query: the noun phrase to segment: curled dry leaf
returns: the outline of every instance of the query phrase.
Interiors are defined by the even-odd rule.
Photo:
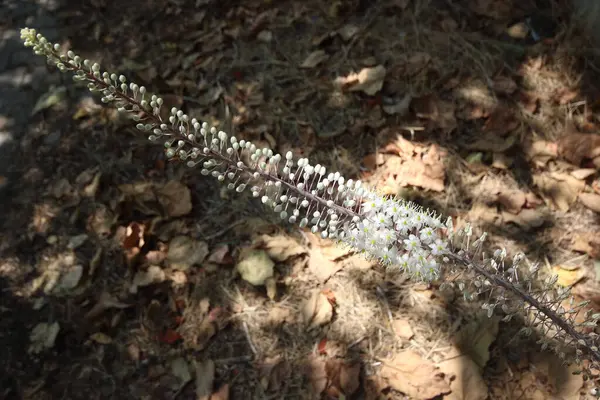
[[[261,374],[260,382],[265,391],[278,392],[284,385],[291,373],[291,365],[280,355],[272,357],[268,357],[260,364],[260,376]]]
[[[372,96],[381,90],[386,73],[386,67],[380,65],[370,68],[364,68],[358,73],[352,73],[345,77],[339,77],[334,80],[334,85],[344,90],[355,91],[361,91],[368,95]]]
[[[318,65],[327,60],[329,57],[325,51],[319,49],[310,53],[300,66],[302,68],[311,69],[309,68],[314,68]]]
[[[209,262],[221,265],[228,265],[233,263],[233,260],[229,251],[229,245],[226,244],[222,244],[215,247],[206,260]]]
[[[413,398],[418,399],[430,399],[442,395],[450,393],[451,389],[442,372],[429,361],[424,359],[417,353],[411,350],[407,350],[397,354],[391,359],[385,362],[380,371],[380,376],[386,378],[393,389],[400,391]]]
[[[310,232],[305,233],[311,244],[309,255],[308,270],[318,278],[320,282],[325,282],[334,274],[343,268],[344,264],[339,259],[349,254],[350,250],[333,242],[330,240],[322,239],[319,235],[315,235]]]
[[[296,257],[307,253],[307,249],[289,236],[283,235],[269,236],[271,235],[261,235],[259,238],[259,242],[258,247],[264,249],[270,258],[278,262],[283,262],[293,257]]]
[[[240,258],[236,266],[237,271],[245,281],[255,286],[259,286],[264,285],[266,280],[274,276],[274,263],[273,261],[264,250],[244,249],[240,254]]]
[[[314,290],[311,295],[311,297],[304,302],[302,306],[301,312],[305,323],[308,325],[309,329],[318,327],[326,324],[330,322],[333,316],[333,307],[327,297],[322,291]]]
[[[509,212],[513,214],[519,213],[524,206],[526,202],[526,195],[523,191],[514,189],[516,190],[507,190],[497,193],[497,201]]]
[[[175,269],[186,271],[193,265],[199,264],[203,262],[209,253],[208,246],[205,242],[192,239],[186,236],[176,236],[169,242],[169,246],[167,254],[167,260],[170,266]]]

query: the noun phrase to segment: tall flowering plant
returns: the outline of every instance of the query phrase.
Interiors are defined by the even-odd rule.
[[[101,93],[101,101],[130,116],[139,131],[145,134],[151,142],[161,142],[169,159],[179,158],[192,168],[199,168],[202,175],[211,176],[226,185],[228,189],[238,192],[248,191],[283,220],[356,249],[379,261],[388,268],[403,271],[415,279],[425,281],[442,280],[447,273],[463,276],[455,283],[467,298],[480,297],[487,299],[482,306],[490,316],[497,310],[508,320],[516,316],[523,319],[526,325],[521,331],[528,336],[535,331],[542,348],[550,348],[566,361],[587,361],[585,373],[600,366],[599,336],[589,328],[596,328],[600,315],[586,310],[587,301],[565,309],[562,303],[571,296],[568,290],[555,290],[555,277],[539,282],[537,267],[523,268],[524,255],[518,254],[509,259],[505,250],[485,251],[485,234],[473,241],[472,228],[454,229],[451,218],[442,223],[441,217],[410,202],[383,196],[358,180],[346,179],[337,172],[327,172],[325,165],[312,165],[306,157],[295,160],[291,152],[281,155],[268,148],[260,148],[248,141],[237,138],[188,116],[180,109],[173,107],[166,121],[160,116],[164,100],[156,95],[150,95],[145,87],[127,81],[125,76],[101,70],[100,66],[69,51],[63,54],[58,44],[51,43],[33,29],[25,28],[20,31],[23,42],[61,71],[73,73],[74,80],[87,83],[89,91]]]

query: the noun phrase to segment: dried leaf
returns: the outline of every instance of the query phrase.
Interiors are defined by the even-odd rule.
[[[102,292],[97,302],[86,314],[84,318],[87,319],[92,319],[98,316],[106,310],[112,308],[123,309],[131,306],[130,305],[120,302],[114,296],[107,292]]]
[[[295,240],[288,236],[282,235],[271,236],[267,235],[261,235],[259,239],[259,243],[258,247],[264,249],[270,258],[278,262],[283,262],[293,257],[296,257],[307,253],[307,250]]]
[[[353,38],[360,30],[358,26],[350,24],[347,24],[340,28],[337,32],[341,37],[346,42]]]
[[[172,329],[167,329],[166,331],[159,335],[159,336],[158,340],[163,343],[168,344],[173,344],[177,342],[182,339],[182,336],[176,331]]]
[[[530,230],[538,228],[542,226],[547,220],[547,216],[539,210],[535,209],[522,209],[519,213],[515,214],[507,212],[502,212],[503,221],[507,223],[510,222],[514,223],[525,230]]]
[[[450,386],[453,392],[443,397],[444,399],[453,400],[484,400],[488,398],[488,388],[482,376],[480,367],[471,359],[466,355],[462,355],[460,349],[454,347],[446,357],[446,360],[438,364],[439,367],[451,380]]]
[[[318,327],[326,324],[330,322],[333,316],[333,307],[325,294],[318,290],[314,290],[312,293],[310,298],[303,302],[301,313],[303,317],[304,322],[308,325],[309,329]]]
[[[497,336],[499,327],[499,318],[495,317],[489,317],[486,315],[481,315],[479,318],[462,327],[459,334],[462,352],[468,354],[473,361],[481,368],[484,368],[490,358],[489,349],[490,345],[494,342]]]
[[[410,321],[405,319],[397,319],[392,322],[392,327],[395,333],[401,338],[406,340],[410,340],[415,335],[410,324]]]
[[[410,185],[439,192],[443,191],[445,187],[444,183],[445,179],[445,168],[444,164],[445,154],[440,151],[437,145],[431,145],[427,151],[410,159],[404,161],[399,158],[392,158],[387,161],[386,166],[391,174],[386,183],[389,187]]]
[[[442,395],[450,393],[451,389],[442,372],[429,361],[424,359],[417,353],[411,350],[407,350],[395,355],[393,358],[385,362],[380,371],[380,375],[388,380],[391,387],[415,399],[430,399]]]
[[[552,273],[558,276],[557,285],[561,286],[566,287],[572,286],[580,281],[585,277],[585,273],[579,269],[573,269],[567,266],[556,265],[552,267]]]
[[[362,69],[359,73],[352,73],[345,77],[338,77],[334,82],[335,85],[345,90],[354,91],[361,91],[368,95],[374,95],[381,90],[386,73],[385,66],[379,65],[375,67]]]
[[[54,288],[52,292],[56,294],[61,294],[69,292],[77,286],[83,274],[83,266],[78,264],[71,266],[62,274],[60,279],[58,283]]]
[[[290,364],[280,355],[272,357],[267,357],[260,365],[260,374],[261,376],[260,380],[262,387],[266,390],[273,392],[278,392],[285,384],[291,373],[291,369]]]
[[[191,195],[189,188],[178,181],[174,180],[170,181],[162,187],[156,190],[156,194],[159,202],[162,206],[167,216],[172,217],[177,217],[189,214],[192,210]]]
[[[267,279],[273,277],[274,271],[274,263],[273,261],[264,250],[245,249],[240,253],[240,258],[236,266],[237,271],[245,281],[255,286],[259,286],[264,285]]]
[[[210,400],[228,400],[229,398],[229,384],[225,383],[227,384],[222,385],[218,390],[211,395]]]
[[[484,130],[489,134],[494,135],[505,136],[514,130],[519,126],[519,122],[515,115],[514,111],[508,107],[504,106],[497,106],[490,114],[484,125]]]
[[[95,342],[101,344],[108,344],[112,343],[112,338],[106,334],[101,332],[97,332],[93,334],[88,337]]]
[[[84,233],[84,234],[77,235],[70,237],[67,247],[69,249],[74,250],[78,248],[84,244],[87,240],[88,239],[88,235]]]
[[[584,160],[592,160],[600,155],[600,135],[576,133],[572,133],[559,139],[558,143],[558,152],[560,156],[577,166],[581,166]]]
[[[37,101],[32,110],[30,115],[33,116],[42,111],[63,102],[66,96],[66,87],[61,86],[51,88],[48,92],[44,93]]]
[[[593,175],[597,172],[595,168],[582,168],[584,169],[579,169],[571,171],[571,175],[577,179],[584,180]]]
[[[166,279],[166,275],[164,271],[158,266],[149,266],[147,270],[141,270],[136,272],[129,290],[131,294],[132,293],[137,293],[138,288],[162,282]]]
[[[312,393],[316,396],[320,396],[324,392],[327,387],[328,383],[328,378],[326,368],[326,361],[324,358],[316,356],[311,356],[308,360],[306,366],[306,372],[308,376],[312,389]]]
[[[342,363],[339,373],[339,387],[345,396],[349,398],[359,389],[360,385],[360,378],[361,364],[357,362],[358,363]]]
[[[38,354],[44,351],[53,347],[57,336],[60,330],[60,326],[57,321],[53,323],[40,323],[35,326],[32,330],[30,334],[30,340],[29,353]]]
[[[347,255],[350,251],[349,249],[339,245],[336,243],[323,239],[319,236],[307,231],[306,236],[309,240],[311,244],[309,254],[308,269],[322,283],[326,282],[330,277],[343,268],[344,264],[339,259]]]
[[[201,264],[205,259],[209,253],[208,246],[206,242],[195,240],[186,236],[176,236],[169,242],[169,246],[167,254],[167,261],[172,268],[185,271],[189,269],[191,266]]]
[[[329,55],[324,51],[319,49],[310,53],[300,66],[302,68],[308,68],[306,69],[314,68],[329,58]]]
[[[182,357],[178,357],[171,362],[171,374],[178,378],[181,384],[184,384],[190,381],[192,378],[189,365],[186,360]]]
[[[145,225],[134,222],[127,226],[126,230],[125,235],[122,242],[122,247],[127,250],[134,248],[142,248],[145,242],[144,237]]]
[[[215,365],[213,361],[209,359],[201,362],[194,362],[195,370],[196,400],[208,400],[213,390],[215,371]]]
[[[221,265],[228,265],[233,263],[233,260],[229,251],[229,245],[225,244],[220,245],[216,246],[206,260],[209,262]]]
[[[506,190],[498,193],[497,197],[497,201],[509,212],[513,214],[518,214],[524,206],[526,202],[526,195],[523,191],[519,190]]]
[[[492,85],[493,89],[497,92],[503,94],[509,95],[514,93],[517,89],[517,85],[513,78],[500,76],[493,79]]]
[[[540,189],[540,193],[546,202],[564,212],[568,211],[570,207],[576,200],[579,192],[583,190],[585,186],[585,182],[578,180],[570,175],[557,173],[548,173],[544,173],[533,176],[533,183]]]
[[[586,207],[591,210],[597,213],[600,213],[600,195],[592,193],[580,193],[578,197],[579,197],[579,201]]]
[[[383,105],[382,108],[385,113],[392,115],[404,116],[407,115],[410,109],[410,105],[412,101],[412,96],[410,93],[406,93],[402,99],[396,103],[391,105]]]

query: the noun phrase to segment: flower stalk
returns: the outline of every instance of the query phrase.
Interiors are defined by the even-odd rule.
[[[146,88],[130,82],[123,76],[101,70],[99,65],[83,59],[71,51],[61,55],[59,45],[50,43],[33,29],[25,28],[20,33],[26,47],[32,47],[34,52],[45,57],[62,72],[72,72],[76,81],[86,82],[89,90],[100,93],[102,102],[113,106],[133,119],[137,129],[147,135],[150,141],[163,143],[167,158],[183,160],[188,167],[199,167],[202,175],[209,175],[226,184],[228,189],[240,192],[248,190],[283,220],[309,229],[314,233],[352,247],[379,261],[388,268],[400,270],[419,280],[432,281],[456,272],[466,278],[456,283],[466,297],[488,297],[483,307],[491,316],[498,308],[506,320],[519,315],[530,327],[522,331],[528,336],[534,328],[540,337],[539,344],[553,350],[564,360],[571,359],[577,363],[586,358],[590,363],[588,370],[600,367],[600,353],[598,349],[598,334],[585,332],[596,325],[600,315],[586,312],[584,322],[576,323],[576,317],[584,312],[585,302],[566,310],[561,303],[570,297],[568,290],[555,291],[552,279],[539,289],[536,267],[524,274],[522,269],[524,258],[521,254],[508,261],[505,250],[497,250],[490,258],[484,251],[485,234],[474,241],[472,228],[454,229],[451,218],[442,223],[440,216],[404,200],[382,196],[359,181],[347,180],[338,173],[327,172],[325,166],[310,164],[306,157],[295,160],[291,152],[281,156],[268,148],[259,148],[251,142],[237,138],[188,116],[182,110],[172,107],[167,122],[161,118],[162,98],[148,94]]]

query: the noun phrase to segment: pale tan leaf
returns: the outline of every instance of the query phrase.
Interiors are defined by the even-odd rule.
[[[386,378],[392,388],[416,399],[430,399],[441,395],[448,394],[451,390],[449,384],[445,378],[443,373],[429,361],[422,358],[419,354],[412,350],[408,350],[397,354],[390,360],[385,361],[380,371],[380,376]]]
[[[573,269],[568,266],[556,265],[552,267],[552,273],[558,276],[557,285],[561,286],[566,287],[572,286],[580,281],[585,277],[585,273],[579,269]]]
[[[444,399],[453,400],[484,400],[488,398],[488,388],[481,374],[481,368],[471,359],[466,355],[461,355],[461,351],[457,348],[453,348],[446,357],[446,360],[438,364],[439,368],[449,377],[451,378],[450,385],[452,392],[444,397]]]
[[[131,306],[121,302],[111,294],[108,292],[102,292],[99,297],[98,301],[96,303],[86,314],[84,318],[87,319],[92,319],[98,316],[106,310],[112,308],[123,309]]]
[[[489,349],[490,345],[495,341],[498,333],[499,325],[499,318],[492,316],[491,318],[484,314],[472,321],[468,324],[462,327],[458,334],[459,339],[462,351],[468,355],[480,368],[484,368],[490,358]]]
[[[178,378],[181,384],[184,384],[190,381],[192,378],[189,365],[187,361],[182,357],[178,357],[171,362],[171,374]]]
[[[570,172],[571,175],[577,179],[584,180],[593,175],[598,171],[594,168],[584,168],[582,169],[577,169]]]
[[[307,249],[289,236],[283,235],[277,235],[273,236],[267,235],[260,235],[258,247],[264,249],[270,258],[278,262],[283,262],[293,257],[296,257],[307,253]]]
[[[593,211],[597,213],[600,213],[600,195],[592,193],[580,193],[579,196],[579,200],[584,206]]]
[[[375,67],[362,69],[359,73],[352,73],[345,77],[339,77],[333,82],[336,86],[349,91],[361,91],[368,95],[375,95],[382,88],[384,79],[386,74],[385,66],[379,65]]]
[[[552,205],[561,211],[568,211],[570,207],[577,199],[578,194],[585,188],[585,182],[579,180],[567,174],[545,172],[544,173],[533,176],[533,182],[540,190],[540,194],[548,204]]]
[[[319,290],[314,290],[309,298],[303,303],[301,311],[304,321],[309,328],[315,328],[326,324],[330,322],[333,315],[333,307],[326,296]]]
[[[399,337],[406,340],[410,340],[414,335],[414,333],[409,320],[405,319],[395,319],[392,324],[394,331]]]

